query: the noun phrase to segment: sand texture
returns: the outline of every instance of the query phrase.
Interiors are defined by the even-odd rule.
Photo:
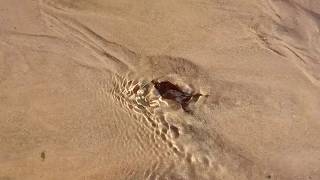
[[[320,1],[315,0],[115,0],[0,0],[0,180],[263,180],[267,179],[282,180],[320,180]]]

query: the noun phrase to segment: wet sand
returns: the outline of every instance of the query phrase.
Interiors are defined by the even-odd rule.
[[[113,180],[167,179],[172,180],[261,180],[266,179],[293,180],[320,179],[320,54],[319,31],[320,3],[315,0],[270,0],[266,1],[248,0],[231,1],[207,0],[146,1],[106,0],[77,1],[73,0],[1,0],[0,5],[0,180],[56,180],[60,179]]]

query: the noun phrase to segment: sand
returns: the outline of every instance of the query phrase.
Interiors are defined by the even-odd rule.
[[[172,180],[261,180],[265,179],[294,180],[320,179],[320,22],[320,2],[316,0],[174,0],[138,0],[134,1],[124,0],[0,0],[0,180],[141,180],[145,179]],[[175,99],[166,99],[151,82],[170,82],[190,97],[197,94],[202,94],[189,102],[187,111]]]

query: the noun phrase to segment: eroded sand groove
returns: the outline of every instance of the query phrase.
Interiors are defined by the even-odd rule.
[[[320,77],[318,72],[320,68],[319,61],[319,27],[319,13],[309,9],[306,4],[303,4],[296,0],[282,1],[269,0],[262,2],[264,8],[263,9],[267,17],[260,21],[262,22],[256,30],[259,37],[266,47],[277,54],[290,60],[313,84],[319,87],[320,85]],[[265,24],[269,21],[268,25]]]

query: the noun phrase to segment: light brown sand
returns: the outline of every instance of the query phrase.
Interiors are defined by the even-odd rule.
[[[320,32],[320,1],[310,0],[148,0],[0,0],[0,180],[140,180],[144,179],[193,180],[243,180],[284,179],[293,180],[320,179]],[[187,91],[205,94],[197,102],[190,104],[193,114],[184,112],[174,101],[161,99],[150,82],[154,79],[171,81]]]

